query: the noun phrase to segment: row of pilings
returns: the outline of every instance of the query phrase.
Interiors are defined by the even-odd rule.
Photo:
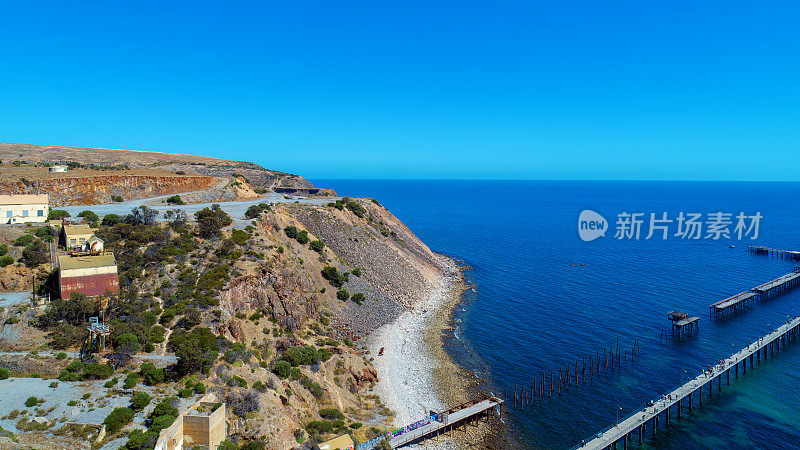
[[[531,407],[537,402],[550,399],[561,394],[566,391],[579,388],[588,384],[602,375],[621,369],[624,364],[631,363],[637,360],[640,354],[640,347],[637,339],[628,348],[621,347],[618,340],[616,345],[609,348],[603,348],[602,353],[598,350],[595,355],[576,359],[574,363],[569,362],[564,366],[532,376],[530,384],[514,384],[513,388],[504,387],[504,406],[523,409],[527,406]]]

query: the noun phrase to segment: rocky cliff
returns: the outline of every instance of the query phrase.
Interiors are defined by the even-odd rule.
[[[335,195],[334,190],[318,188],[301,176],[267,169],[257,164],[243,161],[235,161],[203,156],[161,152],[40,145],[10,143],[0,143],[0,160],[7,164],[16,161],[23,161],[31,163],[65,163],[70,162],[92,166],[113,166],[122,165],[132,168],[160,169],[175,172],[182,172],[217,177],[232,177],[237,174],[246,177],[251,185],[255,188],[283,193],[301,195]]]
[[[111,202],[111,195],[118,195],[127,200],[144,198],[195,191],[212,188],[218,183],[217,179],[208,176],[150,175],[140,175],[120,171],[115,173],[80,176],[60,177],[18,180],[0,180],[0,192],[5,194],[46,193],[50,195],[51,206],[74,205],[86,205]]]

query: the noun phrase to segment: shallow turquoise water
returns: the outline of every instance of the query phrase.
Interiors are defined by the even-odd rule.
[[[641,408],[644,402],[659,396],[779,325],[789,315],[800,315],[800,289],[762,303],[730,320],[720,321],[709,318],[707,305],[792,271],[793,262],[746,253],[749,244],[791,249],[800,249],[800,211],[794,203],[800,193],[800,183],[585,182],[490,181],[406,181],[316,180],[317,185],[336,189],[340,195],[375,197],[400,218],[434,250],[450,255],[471,266],[468,276],[475,286],[454,318],[459,328],[449,349],[458,362],[486,378],[485,389],[498,393],[517,384],[530,384],[533,377],[609,348],[619,340],[624,348],[638,338],[642,354],[638,361],[523,411],[512,411],[508,428],[523,447],[562,448],[573,446],[615,423],[618,409],[621,417]],[[690,413],[645,445],[657,448],[790,448],[800,446],[800,348],[790,347],[723,390],[724,394]],[[612,233],[591,243],[578,239],[577,218],[582,209],[596,210],[613,224],[619,212],[668,212],[673,219],[680,211],[707,213],[719,211],[763,215],[758,240],[685,240],[672,236],[663,240],[641,240],[615,240]],[[665,314],[674,309],[701,317],[699,334],[688,339],[666,342],[660,339],[661,330],[669,326]]]

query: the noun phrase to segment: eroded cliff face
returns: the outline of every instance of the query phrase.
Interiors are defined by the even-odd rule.
[[[195,191],[212,188],[219,182],[216,178],[205,176],[169,176],[117,174],[104,175],[29,180],[27,184],[22,181],[10,181],[0,182],[0,192],[7,194],[46,193],[50,195],[51,206],[78,205],[86,205],[111,202],[111,195],[119,195],[125,200],[129,200]]]
[[[224,308],[233,316],[240,311],[272,311],[278,323],[287,329],[293,331],[304,326],[309,318],[317,318],[319,302],[316,294],[306,294],[298,279],[293,277],[288,277],[285,270],[268,270],[261,275],[248,275],[233,280],[227,289],[220,294],[220,306]],[[245,336],[237,336],[236,326],[230,327],[232,335],[242,342]]]

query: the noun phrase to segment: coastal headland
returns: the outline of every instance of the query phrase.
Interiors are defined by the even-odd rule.
[[[264,169],[256,164],[151,152],[0,144],[0,189],[15,193],[52,193],[57,206],[73,204],[65,214],[97,210],[96,217],[82,213],[116,259],[121,292],[111,299],[81,304],[83,315],[71,315],[77,299],[42,300],[49,281],[58,270],[52,256],[62,251],[53,246],[41,259],[29,258],[14,245],[49,247],[58,231],[49,226],[9,225],[0,230],[0,238],[23,271],[1,273],[32,279],[32,284],[0,280],[0,286],[37,286],[36,297],[12,294],[0,314],[0,366],[9,370],[10,377],[0,381],[0,389],[10,389],[14,380],[36,374],[55,383],[89,390],[106,385],[108,401],[59,398],[76,404],[77,411],[102,410],[91,416],[99,429],[105,417],[138,389],[180,411],[191,398],[209,390],[226,403],[229,438],[237,443],[258,442],[269,448],[307,448],[343,433],[360,443],[469,399],[477,383],[461,370],[443,349],[443,333],[464,288],[462,271],[450,258],[434,253],[377,199],[339,197],[294,175]],[[71,423],[64,410],[43,411],[34,434],[31,426],[12,419],[14,406],[0,408],[1,424],[15,442],[41,442],[41,433],[55,435],[77,446],[124,445],[132,428],[64,437],[62,423]],[[78,355],[86,345],[86,319],[95,314],[111,325],[114,353],[125,358],[109,360],[108,348]],[[467,435],[439,440],[436,448],[465,448],[484,445],[484,424]],[[151,412],[133,409],[133,422],[142,425],[146,444],[160,435]],[[134,388],[116,391],[109,380],[122,378]],[[85,373],[87,363],[109,368],[98,376]],[[52,173],[48,168],[60,163],[69,165],[65,173]],[[142,212],[155,209],[160,213],[142,222]],[[112,208],[115,204],[140,211],[129,214]],[[194,359],[198,348],[207,348],[201,360]],[[195,209],[178,205],[195,202]],[[149,204],[144,211],[132,205]],[[151,369],[150,361],[162,362]]]

